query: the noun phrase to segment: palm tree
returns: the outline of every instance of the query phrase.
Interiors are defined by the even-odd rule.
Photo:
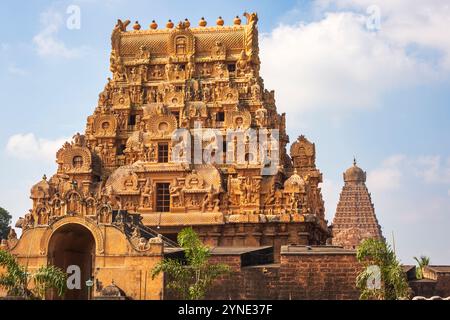
[[[25,299],[44,299],[47,289],[56,289],[56,293],[60,296],[63,296],[66,286],[66,274],[60,269],[54,266],[42,266],[32,273],[18,263],[15,257],[7,251],[0,250],[0,267],[4,268],[6,272],[0,275],[0,287],[6,288],[8,296],[17,297]],[[33,284],[31,290],[29,284]]]
[[[180,298],[187,300],[199,300],[204,298],[210,286],[216,278],[229,272],[229,266],[222,264],[210,264],[208,261],[210,254],[208,247],[204,246],[198,236],[192,228],[185,228],[179,234],[177,239],[180,246],[184,249],[184,253],[186,258],[186,264],[174,259],[164,259],[153,268],[152,273],[153,279],[162,272],[168,275],[169,280],[166,286],[177,293]]]
[[[426,256],[420,256],[420,258],[414,257],[414,259],[418,264],[418,266],[416,270],[416,278],[420,280],[421,279],[423,279],[423,274],[424,268],[430,264],[430,258]]]
[[[405,299],[409,297],[410,291],[406,276],[403,271],[400,263],[397,259],[395,253],[389,245],[383,241],[374,239],[366,239],[357,247],[357,259],[365,268],[357,277],[356,285],[361,291],[360,299],[394,300],[401,299]],[[372,285],[371,281],[373,281],[378,285]]]

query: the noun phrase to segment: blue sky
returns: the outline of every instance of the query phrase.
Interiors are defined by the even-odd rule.
[[[246,1],[174,1],[74,0],[70,1],[1,1],[0,18],[5,23],[0,32],[0,97],[3,123],[0,127],[0,205],[11,212],[15,220],[30,208],[29,188],[45,174],[49,175],[55,172],[55,150],[76,132],[84,130],[86,117],[91,114],[109,73],[110,34],[117,18],[138,20],[145,29],[154,18],[162,27],[169,18],[176,21],[188,18],[195,24],[203,15],[211,25],[220,15],[230,24],[234,16],[250,10],[258,12],[263,77],[267,88],[276,90],[277,106],[280,112],[286,112],[288,129],[292,142],[302,133],[316,143],[317,163],[325,178],[323,186],[328,220],[332,220],[342,183],[342,172],[350,166],[355,154],[359,164],[368,174],[368,186],[385,236],[391,243],[394,232],[397,253],[404,263],[412,263],[412,257],[423,254],[430,256],[433,264],[450,264],[450,129],[449,123],[450,115],[450,8],[446,0],[390,0]],[[70,15],[65,12],[70,5],[79,6],[81,14],[80,28],[71,30],[65,24]]]

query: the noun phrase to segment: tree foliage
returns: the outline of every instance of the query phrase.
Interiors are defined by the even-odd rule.
[[[424,268],[430,264],[430,258],[426,256],[420,256],[420,258],[414,257],[415,261],[419,264],[418,265],[416,269],[416,278],[419,279],[423,279],[423,272]]]
[[[34,272],[29,272],[25,267],[20,265],[12,254],[3,250],[0,250],[0,267],[4,268],[6,272],[0,275],[0,287],[5,288],[10,296],[21,297],[27,299],[44,299],[46,291],[49,289],[55,289],[58,295],[62,296],[65,292],[67,275],[60,269],[54,266],[42,266]],[[33,284],[32,288],[30,289],[31,284]]]
[[[1,207],[0,208],[0,240],[2,239],[6,239],[8,235],[10,227],[12,217],[9,213],[8,211]]]
[[[383,241],[374,239],[366,239],[357,247],[357,259],[365,268],[357,277],[356,284],[361,292],[360,299],[394,300],[401,299],[408,299],[410,291],[405,273],[404,273],[400,263],[397,259],[395,253],[389,245]],[[371,287],[369,284],[374,276],[380,276],[380,287]],[[374,275],[374,265],[379,274]]]
[[[175,291],[181,299],[190,300],[199,300],[204,298],[208,289],[215,279],[229,272],[229,266],[222,264],[210,264],[208,261],[210,254],[208,247],[204,246],[198,236],[192,228],[185,228],[179,234],[177,239],[179,244],[184,250],[186,261],[185,263],[178,260],[166,258],[156,265],[152,271],[152,275],[153,279],[161,273],[167,274],[168,278],[166,285],[168,289]]]

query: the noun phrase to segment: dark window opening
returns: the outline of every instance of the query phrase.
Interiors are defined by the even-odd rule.
[[[175,242],[176,243],[177,243],[178,233],[163,233],[162,235],[166,238]]]
[[[125,148],[126,150],[126,145],[124,144],[122,144],[118,146],[117,151],[117,155],[123,155],[124,153]]]
[[[137,115],[134,114],[130,115],[128,123],[129,126],[135,126],[136,124],[136,116]]]
[[[217,112],[216,117],[216,121],[221,122],[225,121],[225,113],[223,112]]]
[[[236,65],[234,64],[228,64],[227,67],[228,67],[228,71],[231,72],[235,72],[236,70]]]
[[[169,212],[170,210],[170,184],[168,183],[157,183],[156,186],[156,208],[157,212]]]
[[[179,67],[180,70],[184,71],[186,67],[185,64],[180,64]]]
[[[223,141],[223,152],[226,153],[227,151],[227,141]]]
[[[159,143],[158,146],[158,162],[161,163],[167,163],[168,161],[168,143]]]
[[[245,161],[248,162],[252,162],[254,159],[254,157],[252,153],[246,153],[245,156]]]

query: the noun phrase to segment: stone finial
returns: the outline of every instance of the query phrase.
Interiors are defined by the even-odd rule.
[[[239,16],[237,16],[235,17],[233,23],[234,21],[234,25],[241,25],[242,20],[241,20]]]
[[[171,29],[174,27],[174,24],[171,19],[169,19],[166,25],[166,28]]]
[[[216,22],[216,23],[218,26],[222,26],[224,25],[224,21],[222,17],[220,15],[219,17]]]
[[[189,20],[186,18],[184,22],[186,28],[189,28],[191,24]]]
[[[135,24],[133,25],[133,29],[136,30],[136,31],[141,29],[141,26],[138,21],[135,21]]]
[[[199,26],[202,27],[206,27],[207,23],[207,22],[203,16],[199,22]]]
[[[158,27],[158,25],[155,20],[152,20],[151,25],[150,23],[150,28],[154,30],[156,30]]]
[[[360,183],[366,181],[366,173],[360,168],[357,165],[356,159],[354,158],[353,162],[353,166],[347,169],[344,174],[344,181],[347,182],[356,182]]]

